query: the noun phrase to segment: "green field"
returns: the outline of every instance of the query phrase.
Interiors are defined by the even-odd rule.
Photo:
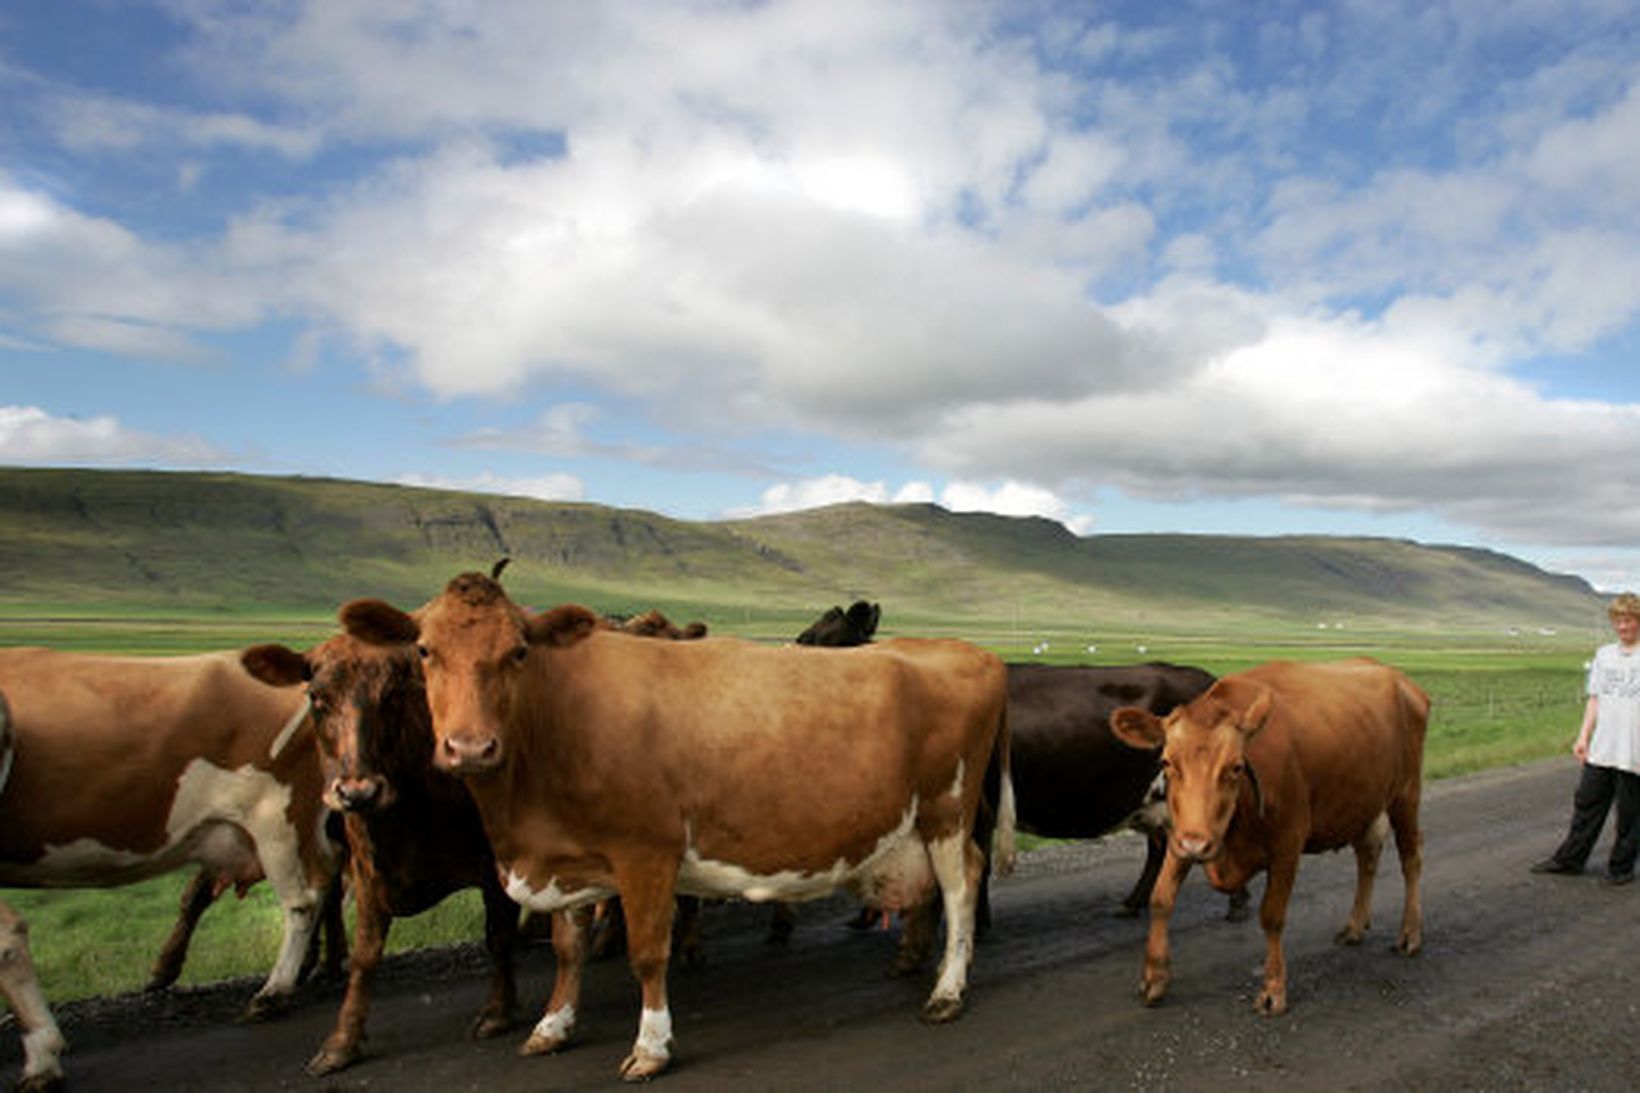
[[[1427,776],[1439,778],[1566,753],[1579,721],[1584,661],[1604,635],[1597,616],[1583,632],[1521,635],[1501,631],[1440,634],[1421,629],[1327,630],[1213,621],[1210,630],[1080,630],[1013,620],[990,625],[928,617],[885,617],[883,633],[943,633],[975,640],[1011,660],[1112,664],[1158,659],[1193,664],[1221,674],[1272,659],[1310,660],[1369,654],[1406,670],[1434,697],[1426,757]],[[186,872],[113,891],[7,891],[4,896],[30,920],[34,952],[47,993],[55,1001],[139,989],[172,921]],[[171,614],[77,611],[13,604],[0,611],[0,645],[30,644],[144,655],[239,647],[270,639],[305,647],[333,628],[325,612]],[[187,985],[266,973],[276,954],[281,926],[271,891],[261,884],[243,902],[228,896],[204,917],[181,982]],[[389,950],[481,938],[482,912],[475,893],[468,893],[427,914],[395,924]],[[812,616],[684,604],[677,617],[705,619],[715,631],[766,640],[789,640]]]

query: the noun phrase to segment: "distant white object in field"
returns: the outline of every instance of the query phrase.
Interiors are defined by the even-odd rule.
[[[1090,644],[1086,646],[1086,651],[1090,654],[1097,653],[1098,649],[1097,644]]]
[[[1142,655],[1148,653],[1148,646],[1141,644],[1134,647],[1137,653]]]

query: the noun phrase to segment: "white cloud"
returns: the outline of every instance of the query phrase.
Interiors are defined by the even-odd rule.
[[[891,491],[885,481],[864,482],[839,473],[776,485],[764,490],[758,505],[731,511],[727,516],[745,517],[803,510],[847,502],[861,501],[876,504],[937,503],[954,512],[989,512],[1015,516],[1042,516],[1065,524],[1079,534],[1086,534],[1092,528],[1092,517],[1072,514],[1070,505],[1046,489],[1011,480],[994,485],[962,481],[947,482],[937,493],[929,483],[912,480]]]
[[[396,481],[402,485],[460,491],[468,491],[529,498],[546,501],[579,501],[585,498],[585,484],[575,476],[567,474],[552,474],[528,477],[511,477],[485,472],[476,475],[460,476],[409,474],[400,475]]]
[[[130,429],[113,416],[101,415],[89,418],[56,417],[36,406],[4,405],[0,407],[0,461],[28,465],[121,465],[154,464],[176,467],[208,467],[228,465],[232,455],[199,438],[160,436]]]

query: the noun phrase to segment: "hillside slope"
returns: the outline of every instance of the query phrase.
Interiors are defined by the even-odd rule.
[[[931,505],[847,505],[749,520],[687,523],[640,511],[347,481],[219,474],[0,468],[0,604],[328,608],[355,595],[379,596],[410,606],[425,600],[451,575],[510,555],[509,587],[526,603],[581,600],[614,612],[652,604],[803,613],[860,595],[891,604],[896,617],[1134,621],[1207,615],[1311,623],[1337,616],[1400,625],[1558,625],[1599,619],[1600,599],[1578,578],[1552,575],[1504,554],[1383,539],[1140,535],[1078,537],[1051,520],[949,512]]]

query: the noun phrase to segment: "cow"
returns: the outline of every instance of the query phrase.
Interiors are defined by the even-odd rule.
[[[27,922],[8,904],[0,901],[0,995],[4,996],[21,1029],[25,1057],[23,1072],[16,1089],[35,1093],[60,1087],[64,1076],[59,1057],[67,1045],[41,991],[29,948]],[[14,760],[10,712],[6,697],[0,693],[0,798],[4,794]]]
[[[795,639],[797,644],[833,647],[852,647],[870,643],[877,629],[881,613],[880,605],[858,599],[846,611],[836,605],[829,609]]]
[[[4,996],[21,1029],[25,1057],[22,1075],[15,1089],[35,1093],[62,1087],[63,1072],[59,1057],[67,1045],[41,991],[28,945],[28,927],[23,918],[8,904],[0,901],[0,995]]]
[[[1192,864],[1202,863],[1213,886],[1229,892],[1260,871],[1269,871],[1259,916],[1267,940],[1263,982],[1254,1004],[1260,1014],[1277,1015],[1288,1009],[1282,937],[1287,907],[1301,855],[1354,847],[1358,880],[1350,917],[1335,939],[1342,944],[1358,944],[1368,927],[1374,878],[1383,844],[1393,829],[1404,880],[1404,904],[1396,950],[1411,956],[1421,949],[1421,838],[1419,819],[1423,749],[1430,703],[1427,695],[1401,672],[1367,658],[1323,664],[1272,662],[1221,678],[1207,692],[1163,718],[1141,707],[1122,707],[1111,717],[1114,732],[1133,747],[1149,750],[1161,746],[1172,823],[1166,860],[1152,895],[1141,986],[1144,1004],[1155,1005],[1163,999],[1171,978],[1167,928],[1179,886]]]
[[[1012,770],[1020,830],[1053,839],[1095,838],[1129,826],[1147,836],[1147,853],[1142,872],[1120,906],[1122,915],[1136,916],[1149,898],[1165,856],[1166,806],[1151,793],[1160,771],[1157,752],[1136,752],[1113,734],[1109,718],[1117,708],[1133,704],[1161,716],[1205,691],[1215,680],[1211,674],[1195,667],[1152,662],[1125,666],[1092,666],[1015,663],[1007,664]],[[978,928],[982,933],[990,924],[988,871],[978,905]],[[1234,920],[1246,917],[1247,892],[1232,892],[1228,917]],[[987,780],[987,804],[995,805],[995,780]]]
[[[1201,669],[1155,662],[1129,666],[1067,666],[1020,663],[1007,664],[1011,763],[1019,829],[1048,838],[1093,838],[1129,826],[1148,836],[1144,869],[1120,907],[1125,916],[1135,916],[1147,902],[1165,855],[1166,808],[1153,791],[1159,772],[1158,755],[1133,751],[1112,735],[1109,715],[1122,705],[1139,705],[1160,716],[1205,691],[1215,678]],[[799,643],[841,647],[870,643],[881,618],[881,605],[859,600],[846,609],[831,607],[796,639]],[[975,929],[982,935],[990,926],[989,868],[982,877]],[[998,782],[988,777],[977,842],[985,847],[985,826],[997,805]],[[1247,892],[1243,889],[1231,894],[1227,917],[1236,921],[1246,918]],[[783,941],[793,929],[789,913],[771,923],[770,939]],[[879,918],[866,909],[849,922],[854,929],[867,929]]]
[[[375,975],[393,919],[421,913],[456,891],[477,887],[481,892],[485,913],[485,943],[490,969],[488,993],[469,1031],[476,1039],[498,1035],[513,1026],[517,995],[512,963],[520,912],[502,888],[478,812],[464,784],[432,766],[433,740],[421,668],[412,648],[369,645],[342,632],[303,653],[275,643],[253,646],[240,655],[245,670],[263,683],[284,689],[305,686],[322,760],[324,802],[342,815],[356,910],[354,942],[347,987],[334,1027],[306,1067],[311,1076],[322,1076],[350,1066],[360,1055]]]
[[[134,882],[198,862],[225,884],[248,885],[266,877],[277,894],[285,928],[276,964],[245,1010],[247,1019],[261,1019],[280,1011],[292,997],[324,899],[339,866],[338,848],[326,837],[320,767],[306,702],[301,694],[262,685],[240,670],[237,651],[162,658],[80,654],[39,648],[0,648],[0,685],[9,700],[16,746],[9,782],[0,798],[0,885],[27,887],[102,887]]]
[[[510,895],[530,908],[562,912],[618,892],[626,911],[630,965],[642,989],[637,1041],[618,1069],[624,1080],[649,1079],[669,1066],[673,1036],[665,983],[675,893],[760,900],[817,898],[846,885],[875,906],[916,906],[936,884],[944,897],[947,942],[936,983],[922,1013],[927,1021],[950,1021],[963,1009],[981,856],[971,837],[985,766],[1005,722],[1005,676],[999,659],[962,641],[905,639],[840,654],[721,638],[658,643],[600,629],[596,614],[571,604],[530,616],[515,606],[492,577],[466,572],[412,616],[376,599],[355,601],[342,608],[343,624],[355,637],[385,645],[414,644],[422,661],[435,738],[434,763],[465,778],[479,808]],[[577,915],[560,914],[553,924],[560,979],[524,1051],[553,1051],[569,1042],[574,1030],[585,944]],[[1012,809],[999,822],[999,854],[1012,857]]]

